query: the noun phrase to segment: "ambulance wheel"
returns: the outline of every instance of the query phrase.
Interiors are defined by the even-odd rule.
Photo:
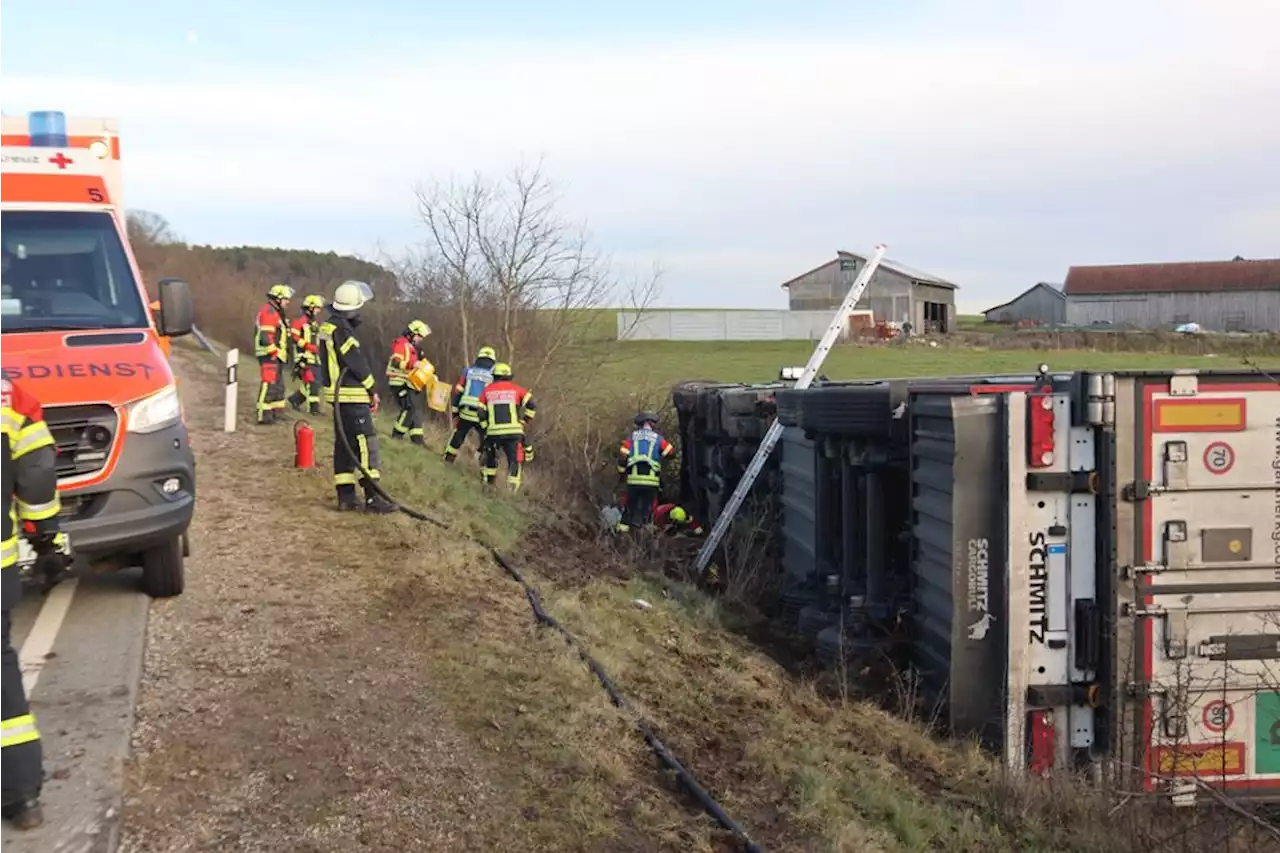
[[[147,551],[142,554],[143,571],[141,584],[143,592],[153,598],[163,598],[177,596],[183,592],[185,584],[185,572],[183,538],[178,535],[163,544]]]

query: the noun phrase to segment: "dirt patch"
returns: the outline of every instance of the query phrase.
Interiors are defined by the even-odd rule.
[[[212,358],[174,351],[198,466],[198,499],[185,594],[152,606],[132,759],[129,764],[121,851],[244,850],[503,850],[521,822],[501,774],[488,765],[438,701],[418,644],[407,642],[393,613],[378,614],[377,586],[366,583],[368,571],[395,573],[396,564],[372,565],[366,538],[403,539],[406,520],[344,516],[331,511],[321,479],[288,469],[288,435],[254,428],[244,416],[236,434],[221,433],[221,367]]]

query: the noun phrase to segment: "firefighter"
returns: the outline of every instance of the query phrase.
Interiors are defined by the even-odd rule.
[[[324,308],[324,298],[317,294],[309,294],[302,301],[302,313],[289,326],[291,342],[294,354],[293,374],[298,386],[287,400],[295,411],[302,411],[305,407],[312,415],[319,414],[320,382],[316,368],[318,357],[317,337],[320,311]]]
[[[423,419],[421,412],[421,393],[408,384],[408,376],[417,364],[420,356],[418,348],[425,337],[431,334],[430,328],[423,320],[411,320],[393,343],[386,370],[386,376],[401,410],[393,426],[392,439],[403,440],[406,436],[416,445],[425,446]]]
[[[635,416],[634,423],[636,429],[620,444],[617,468],[619,476],[626,486],[626,514],[616,527],[621,533],[648,524],[654,519],[654,510],[659,494],[662,462],[673,452],[673,446],[656,431],[658,416],[652,412],[642,411]]]
[[[259,361],[261,383],[256,404],[257,423],[265,426],[277,422],[279,412],[285,405],[284,385],[285,381],[283,367],[288,358],[288,328],[285,311],[294,294],[293,288],[284,284],[274,284],[267,291],[267,301],[260,309],[255,320],[255,355]]]
[[[525,425],[535,417],[536,407],[530,392],[515,382],[510,364],[498,363],[493,366],[493,381],[482,390],[478,398],[480,427],[483,431],[481,469],[483,481],[492,485],[497,472],[497,460],[499,449],[505,454],[507,462],[507,481],[514,492],[520,487]]]
[[[59,502],[56,474],[56,449],[38,401],[5,378],[3,382],[3,481],[4,498],[3,581],[3,633],[2,644],[3,666],[0,701],[3,719],[0,723],[0,753],[3,757],[3,815],[21,829],[31,829],[44,822],[39,800],[43,779],[41,739],[25,695],[18,658],[11,642],[12,612],[22,595],[18,564],[20,525],[24,526],[37,556],[37,573],[46,572],[49,560],[62,565],[57,551]]]
[[[479,348],[474,364],[464,370],[451,394],[451,409],[454,430],[444,454],[445,461],[453,463],[471,431],[475,430],[483,447],[483,435],[480,425],[480,395],[493,380],[496,355],[494,348],[486,345]]]
[[[363,490],[365,511],[381,514],[394,513],[395,507],[374,491],[372,481],[380,478],[378,442],[373,420],[379,401],[375,388],[375,380],[354,331],[360,324],[359,312],[374,296],[366,283],[348,280],[336,288],[329,315],[320,327],[318,335],[319,360],[325,379],[324,397],[334,408],[344,434],[334,431],[334,482],[340,511],[360,509],[357,499],[357,482]],[[356,456],[346,449],[349,443]]]
[[[671,535],[690,533],[696,536],[701,536],[704,531],[703,526],[682,507],[671,503],[658,505],[654,511],[654,524],[661,530]]]

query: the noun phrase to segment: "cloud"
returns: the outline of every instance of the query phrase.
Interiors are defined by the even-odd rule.
[[[163,212],[195,240],[198,226],[243,242],[349,244],[412,240],[412,186],[419,178],[504,170],[520,159],[546,154],[551,174],[565,183],[570,212],[588,217],[603,246],[630,260],[659,256],[668,270],[668,298],[693,304],[780,304],[778,283],[843,247],[859,250],[885,240],[895,258],[959,281],[966,302],[991,304],[1037,280],[1060,279],[1067,265],[1103,257],[1136,260],[1274,252],[1273,222],[1280,185],[1272,154],[1280,133],[1280,58],[1265,42],[1280,24],[1274,4],[1106,3],[1090,1],[1009,12],[1006,4],[978,4],[964,17],[941,11],[919,39],[881,40],[840,33],[809,39],[759,37],[642,44],[455,44],[409,58],[394,51],[299,70],[294,76],[241,73],[141,81],[6,74],[6,101],[60,103],[69,111],[117,115],[124,128],[129,202]],[[237,209],[255,211],[237,231]]]

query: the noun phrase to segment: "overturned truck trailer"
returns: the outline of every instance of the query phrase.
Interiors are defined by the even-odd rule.
[[[826,384],[809,388],[699,384],[676,389],[682,448],[682,499],[714,520],[773,416],[788,428],[752,500],[784,584],[782,619],[811,638],[821,657],[896,655],[919,675],[924,692],[956,734],[978,736],[1016,771],[1088,770],[1192,803],[1202,782],[1236,797],[1280,802],[1280,385],[1258,373],[1178,372],[1054,373],[1009,377],[967,377]]]

